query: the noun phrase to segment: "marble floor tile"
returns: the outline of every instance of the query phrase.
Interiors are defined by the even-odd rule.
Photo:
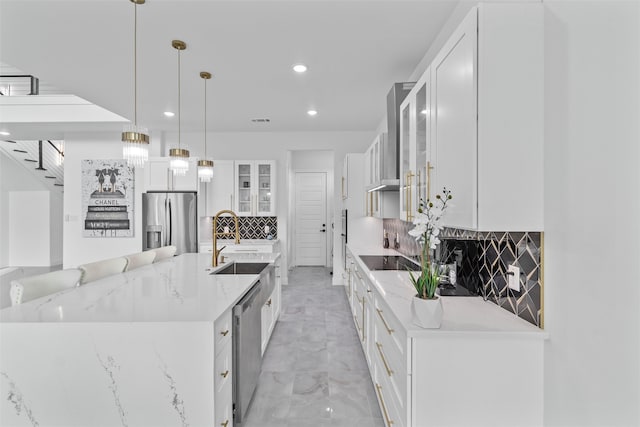
[[[343,426],[356,427],[383,427],[384,423],[378,407],[375,392],[353,320],[346,295],[342,286],[334,286],[328,269],[320,267],[299,267],[289,271],[289,285],[282,287],[282,307],[280,316],[264,355],[260,379],[243,427],[307,427]]]
[[[312,398],[324,398],[329,397],[329,387],[328,372],[299,372],[301,373],[296,373],[293,384],[293,396],[304,396]]]

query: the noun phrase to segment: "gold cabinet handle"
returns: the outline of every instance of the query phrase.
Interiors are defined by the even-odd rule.
[[[227,330],[224,330],[226,331],[221,331],[220,333],[221,335],[225,336],[231,331]]]
[[[363,320],[362,331],[362,340],[364,343],[365,339],[365,329],[366,323],[365,310],[365,306],[366,300],[363,295],[362,302],[362,316]]]
[[[225,378],[228,376],[229,372],[229,370],[224,371],[226,372],[221,373],[221,375],[224,379]]]
[[[408,199],[407,208],[408,206],[407,213],[407,221],[412,221],[413,219],[413,210],[412,191],[413,187],[412,178],[414,175],[410,170],[407,175],[407,187]]]
[[[379,353],[389,377],[391,377],[393,373],[393,370],[391,370],[387,362],[382,350],[383,345],[381,343],[377,342],[376,341],[376,345]]]
[[[221,426],[223,427],[227,427],[229,422],[229,420],[224,421],[226,422],[221,423]]]
[[[356,326],[358,330],[361,330],[361,328],[357,319],[357,316],[354,315],[354,317],[353,315]]]
[[[435,168],[432,166],[430,161],[428,161],[427,164],[427,172],[426,183],[425,183],[427,190],[427,199],[430,199],[431,176],[431,170]]]
[[[393,420],[390,420],[388,414],[385,403],[384,404],[384,399],[381,392],[382,387],[377,383],[376,384],[376,391],[378,395],[383,411],[387,427],[392,427],[390,426],[394,423]]]
[[[382,310],[378,309],[376,309],[377,312],[389,334],[392,334],[394,331],[394,329],[390,328],[387,323],[382,314]]]

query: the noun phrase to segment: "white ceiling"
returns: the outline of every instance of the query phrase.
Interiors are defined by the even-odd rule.
[[[170,46],[172,38],[186,41],[188,48],[182,52],[182,132],[201,131],[204,125],[204,84],[198,72],[209,70],[215,77],[207,83],[208,131],[373,131],[385,114],[387,93],[393,82],[402,81],[413,72],[457,4],[458,0],[388,1],[316,1],[308,0],[286,1],[147,0],[146,4],[138,6],[138,123],[153,130],[177,131],[177,117],[169,120],[162,115],[165,110],[177,111],[177,51]],[[133,119],[133,4],[128,0],[82,0],[70,1],[0,0],[0,61],[35,76],[67,93],[72,93],[127,118]],[[310,70],[302,76],[292,72],[292,64],[305,63]],[[250,118],[271,118],[271,124],[253,124]],[[315,118],[305,113],[310,107],[319,111]]]

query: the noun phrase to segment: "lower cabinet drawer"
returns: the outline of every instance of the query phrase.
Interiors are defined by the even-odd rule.
[[[225,427],[233,427],[233,408],[232,385],[230,381],[225,384],[224,388],[215,394],[215,415],[214,413],[215,422],[214,426]]]
[[[407,393],[408,375],[405,361],[390,340],[386,331],[382,330],[377,323],[374,328],[373,339],[372,345],[375,360],[381,368],[381,375],[386,376],[392,391],[399,407],[404,408],[404,404],[407,400]]]
[[[226,346],[231,341],[232,331],[232,317],[231,308],[224,313],[214,322],[215,346],[215,353],[218,354],[220,350]]]
[[[232,347],[229,342],[215,357],[214,366],[214,371],[215,379],[214,377],[215,392],[216,394],[232,383]]]
[[[385,377],[387,375],[383,366],[376,361],[373,365],[373,381],[384,424],[387,427],[402,427],[406,426],[406,420],[402,415],[403,413],[397,405],[394,394],[391,390],[389,383]]]

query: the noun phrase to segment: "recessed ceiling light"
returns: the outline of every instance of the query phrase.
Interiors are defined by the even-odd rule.
[[[175,115],[175,113],[169,111],[165,111],[164,114],[167,117],[174,117]]]
[[[297,64],[293,66],[293,70],[298,73],[303,73],[307,71],[307,67],[305,65],[301,64]]]
[[[317,115],[317,111],[315,110],[309,110],[307,113],[308,115],[313,116]]]
[[[4,131],[0,131],[0,135],[5,136],[9,136],[10,134],[10,132]]]

